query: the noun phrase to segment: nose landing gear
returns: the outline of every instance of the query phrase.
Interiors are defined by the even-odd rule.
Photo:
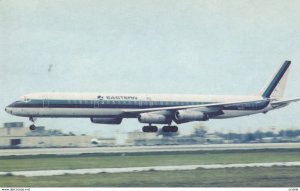
[[[29,126],[29,129],[32,131],[36,129],[36,126],[33,124]]]
[[[37,118],[30,117],[29,119],[33,124],[29,126],[29,129],[32,131],[36,129],[36,127],[34,123],[35,123],[36,119]]]

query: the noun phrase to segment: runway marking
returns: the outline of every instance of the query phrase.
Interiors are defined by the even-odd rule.
[[[0,176],[6,175],[23,176],[27,177],[44,176],[53,176],[71,174],[88,174],[111,173],[123,173],[134,172],[157,171],[175,171],[186,170],[209,169],[213,169],[234,168],[257,167],[261,167],[284,166],[300,166],[300,161],[295,162],[285,162],[263,163],[256,163],[226,164],[222,164],[200,165],[192,165],[170,166],[159,166],[137,167],[115,168],[103,168],[85,169],[63,170],[47,170],[25,171],[0,172]]]

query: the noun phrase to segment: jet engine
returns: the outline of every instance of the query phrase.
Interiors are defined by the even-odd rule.
[[[176,111],[175,115],[175,119],[176,123],[181,123],[193,121],[205,121],[209,119],[207,114],[206,114],[202,112],[194,111],[182,110],[178,110],[180,111]]]
[[[140,123],[159,124],[167,124],[171,122],[171,119],[170,119],[164,115],[159,114],[147,113],[143,113],[138,116],[138,119]]]
[[[93,123],[104,124],[120,124],[122,122],[122,118],[91,118],[91,122]]]

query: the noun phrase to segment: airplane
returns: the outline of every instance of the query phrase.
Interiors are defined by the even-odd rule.
[[[177,132],[179,127],[171,124],[174,122],[178,124],[196,121],[206,121],[210,119],[220,119],[244,116],[261,113],[266,113],[271,110],[278,109],[286,106],[293,102],[299,101],[300,99],[283,99],[284,90],[291,61],[286,60],[279,68],[271,80],[258,94],[249,96],[234,96],[192,95],[151,94],[99,93],[34,93],[22,96],[21,98],[6,107],[5,111],[10,114],[23,117],[28,117],[32,123],[29,130],[35,130],[35,119],[40,118],[90,118],[92,123],[105,124],[120,124],[124,118],[137,118],[139,122],[149,124],[142,128],[142,132],[158,132],[158,127],[151,124],[163,124],[162,132]]]

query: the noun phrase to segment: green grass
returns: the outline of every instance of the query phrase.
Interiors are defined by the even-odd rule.
[[[42,177],[31,177],[9,176],[1,176],[0,181],[0,187],[180,187],[258,187],[300,187],[300,167],[272,167],[270,168],[240,168],[222,169],[208,170],[202,169],[190,171],[173,171],[167,172],[159,171],[109,174],[107,173],[91,175],[70,175]]]
[[[4,157],[0,158],[0,171],[33,170],[75,169],[86,168],[102,168],[113,167],[154,166],[177,165],[207,164],[220,164],[241,163],[264,162],[277,162],[300,161],[300,154],[299,150],[277,151],[279,150],[258,150],[256,151],[239,151],[228,152],[220,151],[181,153],[174,154],[168,153],[144,154],[124,156],[120,155],[110,156],[95,155],[91,156],[90,155],[76,156],[41,156],[19,157]]]
[[[127,187],[164,187],[187,186],[191,187],[195,186],[206,187],[256,187],[258,186],[263,187],[267,186],[278,187],[300,187],[300,167],[272,167],[270,168],[241,168],[215,169],[207,170],[203,169],[188,171],[157,171],[111,174],[107,173],[97,174],[52,176],[42,177],[32,177],[12,176],[8,174],[7,176],[0,176],[0,187],[120,187],[118,186]],[[13,156],[0,158],[0,171],[30,170],[95,168],[118,167],[145,166],[181,165],[202,164],[219,164],[242,163],[265,162],[278,162],[299,161],[300,157],[300,149],[292,149],[290,150],[262,150],[240,151],[212,151],[165,153],[150,153],[128,154],[124,156],[120,154],[111,155],[95,154],[90,155],[60,156],[51,155],[37,156]]]

